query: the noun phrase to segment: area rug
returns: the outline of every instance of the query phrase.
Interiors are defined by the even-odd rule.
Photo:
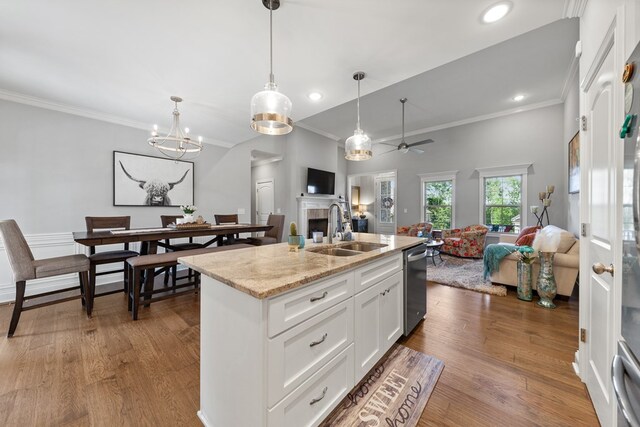
[[[507,296],[507,290],[505,286],[492,284],[489,280],[484,281],[483,274],[483,261],[479,259],[460,258],[442,254],[442,262],[438,263],[435,267],[428,263],[427,270],[427,280],[449,286],[467,289],[478,292],[501,296]]]
[[[388,354],[370,370],[364,378],[340,403],[336,408],[322,423],[322,427],[337,426],[396,426],[411,427],[416,425],[444,368],[444,363],[438,359],[416,351],[395,343]]]

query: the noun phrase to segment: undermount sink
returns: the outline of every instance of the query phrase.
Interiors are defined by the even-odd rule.
[[[309,253],[310,252],[326,255],[335,256],[342,256],[340,257],[349,256],[353,256],[361,254],[362,252],[340,248],[319,248],[317,249],[308,249]]]
[[[339,246],[340,249],[345,249],[362,252],[367,252],[382,248],[388,246],[387,244],[374,243],[366,242],[353,242]]]

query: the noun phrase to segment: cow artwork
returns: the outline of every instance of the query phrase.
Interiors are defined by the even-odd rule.
[[[189,171],[189,169],[186,170],[179,180],[172,182],[168,182],[158,178],[140,179],[133,177],[125,168],[121,161],[119,161],[120,166],[127,177],[131,180],[138,183],[139,187],[147,193],[144,201],[144,205],[151,206],[172,206],[171,201],[168,194],[175,186],[183,182]]]

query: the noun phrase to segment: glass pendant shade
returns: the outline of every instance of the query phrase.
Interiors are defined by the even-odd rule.
[[[257,93],[252,97],[251,104],[251,128],[260,133],[271,135],[282,135],[290,133],[293,128],[293,123],[290,115],[292,107],[292,103],[287,96],[279,92],[276,84],[270,82],[265,85],[265,90]]]
[[[345,159],[353,161],[360,161],[372,159],[372,143],[370,137],[364,133],[360,126],[360,82],[365,76],[365,72],[359,71],[353,74],[353,78],[358,82],[357,111],[357,125],[353,136],[349,137],[345,142]]]
[[[293,122],[290,116],[291,114],[292,104],[289,98],[285,95],[279,92],[274,80],[273,67],[273,24],[272,20],[273,10],[280,8],[280,0],[262,0],[263,5],[269,10],[270,16],[270,21],[269,26],[270,32],[269,36],[270,48],[270,67],[269,82],[265,85],[264,90],[257,93],[252,97],[251,104],[251,122],[250,127],[259,133],[269,135],[284,135],[290,133],[293,128]]]
[[[372,155],[372,143],[370,137],[365,134],[363,130],[359,129],[356,129],[353,136],[348,138],[345,143],[345,156],[346,160],[359,161],[371,159]]]

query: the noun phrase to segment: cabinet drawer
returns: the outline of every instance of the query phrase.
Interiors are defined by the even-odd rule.
[[[271,338],[287,329],[300,323],[328,308],[352,296],[354,279],[353,273],[350,272],[333,277],[274,298],[268,301],[268,336]]]
[[[367,265],[360,268],[355,271],[355,294],[386,278],[403,269],[402,253],[398,253]]]
[[[283,397],[301,384],[322,366],[353,342],[353,297],[333,307],[270,340],[268,344],[268,407],[273,406]]]
[[[267,413],[268,426],[279,427],[289,427],[316,426],[338,405],[341,400],[354,386],[354,369],[353,348],[352,344],[329,362]]]

